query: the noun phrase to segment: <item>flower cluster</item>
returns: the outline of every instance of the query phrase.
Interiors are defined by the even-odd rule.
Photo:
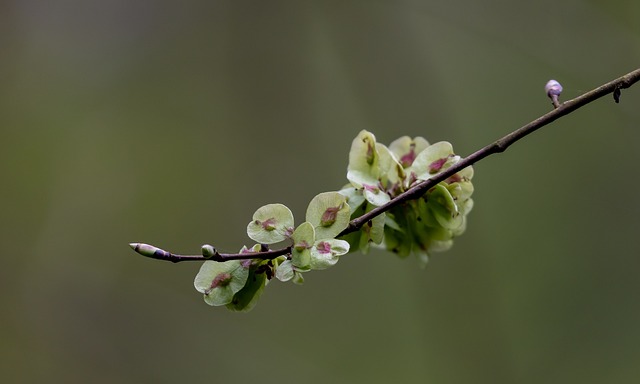
[[[248,257],[224,261],[209,260],[204,262],[194,282],[195,288],[204,295],[205,302],[214,306],[226,305],[230,310],[247,311],[253,307],[271,278],[300,284],[304,281],[303,273],[327,268],[336,264],[341,256],[351,251],[360,250],[366,253],[371,244],[380,245],[402,257],[414,254],[426,264],[430,252],[446,250],[452,245],[452,239],[465,231],[466,217],[473,205],[471,198],[473,169],[468,167],[439,183],[417,198],[404,200],[374,217],[355,231],[345,231],[351,220],[358,218],[377,207],[383,206],[412,188],[445,170],[460,160],[448,142],[429,143],[423,138],[401,137],[388,146],[377,143],[373,134],[363,130],[353,141],[350,152],[347,176],[350,183],[338,192],[326,192],[315,196],[309,204],[304,222],[296,227],[292,212],[283,204],[270,204],[257,209],[247,227],[247,234],[256,244],[249,248],[243,247],[239,255],[246,253]],[[258,255],[281,241],[289,244],[285,251],[272,258],[251,258],[251,254]],[[204,258],[213,258],[217,253],[213,247],[206,245],[201,249]],[[143,252],[154,254],[162,250],[147,245]]]
[[[463,233],[466,227],[466,217],[473,205],[472,190],[473,167],[468,167],[433,187],[418,199],[409,200],[376,217],[359,231],[346,237],[353,248],[366,252],[370,244],[380,244],[403,258],[413,253],[425,263],[430,253],[450,249],[453,238]],[[374,208],[385,204],[417,184],[437,175],[459,161],[460,157],[454,154],[451,144],[447,142],[439,142],[431,144],[421,137],[412,138],[405,136],[394,141],[388,147],[377,142],[373,134],[364,130],[352,141],[347,176],[350,184],[341,190],[352,210],[352,218],[358,217]]]
[[[306,221],[294,228],[294,214],[283,204],[270,204],[257,209],[247,227],[247,233],[250,238],[258,243],[251,248],[244,247],[239,253],[258,253],[265,247],[287,240],[291,245],[289,254],[266,260],[258,259],[220,262],[211,260],[204,262],[194,282],[195,289],[204,294],[205,303],[215,306],[226,305],[230,310],[247,311],[254,306],[268,282],[273,276],[282,281],[292,281],[300,285],[304,280],[302,274],[309,271],[325,269],[336,264],[340,256],[349,252],[349,242],[334,238],[348,226],[351,211],[345,197],[337,192],[325,192],[314,197],[307,208]],[[203,245],[203,256],[214,253]]]

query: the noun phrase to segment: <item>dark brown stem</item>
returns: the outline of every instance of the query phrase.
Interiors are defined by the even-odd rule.
[[[247,252],[231,254],[219,253],[216,250],[211,257],[206,257],[202,255],[185,255],[175,254],[161,249],[154,246],[142,243],[131,243],[130,247],[140,254],[147,257],[159,260],[169,261],[175,263],[183,261],[203,261],[210,260],[222,262],[233,260],[260,259],[264,260],[273,259],[283,255],[287,255],[291,253],[291,246],[276,250],[266,250],[258,252]]]
[[[351,221],[346,229],[340,233],[338,237],[357,231],[367,222],[382,213],[406,201],[418,198],[438,183],[445,180],[454,174],[490,155],[503,152],[514,143],[540,128],[549,124],[561,117],[566,115],[602,97],[612,93],[617,96],[615,102],[619,102],[619,90],[628,88],[640,80],[640,68],[636,70],[566,102],[562,103],[555,109],[473,153],[439,174],[415,186],[386,203]]]
[[[616,103],[620,101],[621,90],[628,88],[640,80],[640,69],[637,69],[621,77],[568,101],[554,105],[555,109],[475,152],[433,177],[414,186],[385,204],[375,208],[350,222],[346,229],[336,237],[340,237],[358,230],[366,223],[379,215],[404,202],[423,196],[429,189],[465,168],[493,154],[504,152],[512,144],[537,130],[574,111],[604,96],[613,93]],[[254,259],[271,259],[291,253],[291,247],[261,252],[233,254],[221,254],[216,252],[210,259],[200,255],[176,255],[151,246],[153,250],[146,248],[141,251],[139,244],[131,244],[132,248],[142,255],[153,258],[172,262],[213,260],[222,262],[231,260]]]

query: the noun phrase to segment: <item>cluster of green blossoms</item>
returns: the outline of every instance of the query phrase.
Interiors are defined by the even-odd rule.
[[[402,257],[415,254],[422,263],[427,263],[429,253],[447,250],[452,246],[452,239],[463,233],[466,227],[466,217],[473,207],[472,167],[467,167],[432,188],[419,198],[405,201],[378,216],[358,232],[346,237],[352,246],[366,253],[370,244],[382,244],[388,250]],[[349,156],[348,179],[351,183],[339,192],[347,196],[352,210],[352,218],[356,218],[376,207],[382,206],[419,183],[433,177],[462,159],[453,153],[452,145],[447,142],[430,143],[421,137],[412,138],[405,136],[392,142],[389,147],[376,142],[374,135],[363,130],[353,141]]]
[[[314,270],[322,270],[336,264],[340,256],[349,252],[349,242],[334,238],[347,227],[350,219],[350,208],[346,201],[346,197],[337,192],[325,192],[314,197],[307,208],[306,221],[295,227],[293,213],[283,204],[270,204],[257,209],[247,227],[248,236],[258,243],[250,249],[244,247],[239,253],[258,252],[265,250],[269,245],[287,241],[291,244],[289,254],[267,260],[255,259],[220,262],[214,261],[205,261],[195,279],[195,288],[204,294],[205,302],[211,305],[226,305],[230,310],[248,311],[254,306],[268,281],[274,276],[281,281],[292,281],[300,285],[304,280],[302,273]],[[203,247],[203,254],[207,253]]]
[[[436,185],[419,198],[405,201],[374,217],[357,230],[341,236],[352,220],[359,217],[377,207],[383,206],[417,184],[434,176],[460,160],[448,142],[429,143],[423,138],[401,137],[387,146],[376,142],[374,135],[363,130],[353,141],[350,152],[347,179],[351,182],[340,191],[322,193],[313,198],[307,208],[305,221],[296,227],[292,212],[283,204],[270,204],[257,209],[247,227],[247,235],[258,244],[250,248],[243,247],[240,253],[253,253],[268,250],[270,245],[287,242],[290,250],[287,254],[270,259],[233,260],[222,262],[210,260],[204,262],[194,282],[195,288],[204,295],[205,303],[216,306],[226,305],[230,310],[247,311],[254,306],[270,279],[274,277],[281,281],[291,281],[300,285],[304,280],[303,273],[325,269],[336,264],[343,254],[359,250],[366,254],[372,244],[383,247],[403,258],[414,253],[422,263],[426,263],[430,252],[442,251],[451,247],[453,238],[463,233],[466,226],[466,217],[473,205],[471,198],[473,169],[468,167]],[[210,246],[203,246],[203,255],[210,256],[215,252]]]

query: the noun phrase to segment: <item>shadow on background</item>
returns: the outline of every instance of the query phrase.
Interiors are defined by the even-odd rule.
[[[353,1],[205,1],[173,2],[81,1],[41,2],[20,0],[0,4],[0,155],[2,172],[3,264],[0,273],[2,303],[0,375],[7,382],[121,383],[288,382],[583,383],[628,382],[640,376],[638,247],[637,158],[640,89],[624,91],[620,105],[604,99],[542,130],[504,153],[476,165],[474,205],[467,233],[446,254],[436,254],[425,271],[413,260],[400,260],[384,252],[346,255],[335,269],[309,274],[302,288],[273,281],[252,313],[238,314],[207,306],[191,284],[200,265],[162,263],[137,256],[126,245],[133,241],[147,242],[181,253],[197,252],[204,242],[232,252],[248,242],[244,229],[255,208],[276,201],[290,206],[301,223],[307,202],[317,193],[344,185],[349,144],[361,129],[369,129],[385,144],[402,135],[421,135],[433,142],[448,139],[463,156],[550,110],[542,88],[551,77],[561,81],[568,99],[638,67],[639,51],[638,2],[607,3],[595,1],[510,3],[499,2]]]

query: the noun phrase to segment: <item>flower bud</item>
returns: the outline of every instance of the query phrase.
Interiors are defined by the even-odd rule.
[[[215,248],[212,246],[208,244],[206,244],[201,247],[202,254],[205,258],[209,258],[213,257],[216,253],[217,252]]]
[[[551,98],[553,104],[555,108],[559,108],[560,104],[558,100],[558,96],[562,93],[563,88],[559,82],[555,80],[550,80],[546,83],[545,88],[545,93],[546,91],[548,97]]]
[[[171,254],[168,252],[154,246],[148,244],[142,243],[130,243],[129,246],[136,252],[144,256],[149,257],[155,258],[164,257],[169,257]]]
[[[563,88],[559,82],[555,80],[549,80],[545,86],[545,91],[550,98],[553,95],[558,96],[560,95],[563,89]]]

